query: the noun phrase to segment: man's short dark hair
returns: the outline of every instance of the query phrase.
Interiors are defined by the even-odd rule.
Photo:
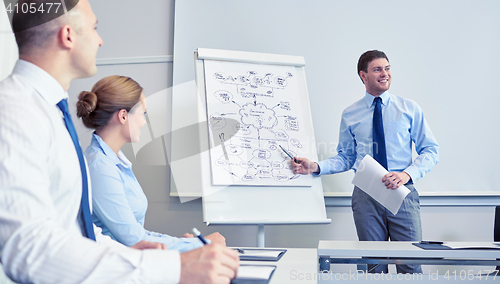
[[[357,70],[360,77],[361,79],[360,72],[361,71],[368,72],[368,66],[370,62],[376,59],[381,58],[385,58],[389,63],[389,60],[385,53],[381,51],[377,50],[369,50],[371,51],[367,51],[361,55],[358,61]]]
[[[32,48],[42,47],[51,38],[56,34],[58,30],[64,23],[58,20],[65,13],[63,5],[56,6],[53,2],[59,2],[61,5],[63,1],[56,1],[48,2],[48,0],[19,0],[17,4],[18,9],[13,9],[12,18],[12,27],[19,50],[19,54],[29,53]],[[65,2],[67,11],[73,10],[79,0],[66,0]],[[32,14],[30,8],[36,8]]]

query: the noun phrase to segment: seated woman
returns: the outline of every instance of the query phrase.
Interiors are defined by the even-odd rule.
[[[127,159],[120,149],[127,142],[139,142],[140,130],[145,124],[146,102],[142,87],[131,78],[122,76],[110,76],[102,79],[94,85],[91,92],[84,91],[80,93],[77,105],[77,116],[81,117],[85,126],[95,130],[91,144],[85,152],[92,184],[93,222],[102,229],[103,233],[125,245],[130,246],[143,240],[165,244],[168,249],[178,250],[182,252],[203,246],[202,242],[186,233],[184,238],[178,238],[144,229],[144,223],[148,202],[144,193],[132,170],[131,162]],[[225,238],[217,232],[205,237],[212,242],[225,245]]]

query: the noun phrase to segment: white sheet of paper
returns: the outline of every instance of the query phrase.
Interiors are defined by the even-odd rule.
[[[369,155],[365,155],[365,156],[359,165],[356,173],[352,181],[352,183],[361,189],[385,207],[395,215],[398,211],[404,199],[410,190],[403,185],[394,190],[390,189],[387,189],[381,179],[389,172]]]
[[[248,256],[265,257],[278,257],[281,252],[282,254],[282,251],[270,250],[243,250],[244,252],[243,256],[244,255]]]
[[[275,269],[277,267],[273,266],[268,266],[248,265],[241,265],[238,270],[237,277],[237,279],[269,279],[271,274]]]
[[[444,243],[443,245],[447,246],[453,249],[500,249],[500,245],[498,244],[493,243],[489,244],[488,243],[478,244],[473,244],[466,242],[454,242],[450,243]]]

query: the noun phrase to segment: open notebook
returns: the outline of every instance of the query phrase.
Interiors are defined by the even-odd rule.
[[[287,249],[264,249],[266,248],[260,249],[244,249],[239,248],[235,249],[239,252],[239,256],[240,260],[249,260],[254,261],[252,260],[261,261],[277,261],[285,254],[286,250]]]
[[[470,249],[475,250],[473,249],[492,250],[500,250],[500,243],[480,243],[480,244],[472,242],[443,242],[442,244],[434,243],[425,244],[419,243],[414,243],[412,244],[423,249],[430,250],[459,250]]]
[[[263,265],[240,265],[238,271],[237,278],[231,281],[231,284],[267,284],[272,276],[277,266]]]

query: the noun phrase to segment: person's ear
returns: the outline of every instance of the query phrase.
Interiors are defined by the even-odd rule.
[[[121,124],[125,124],[127,122],[128,118],[128,112],[124,109],[120,109],[122,110],[118,111],[118,119]]]
[[[359,75],[362,80],[364,84],[366,84],[367,78],[367,76],[366,71],[365,73],[362,69],[359,73]]]
[[[68,25],[64,25],[59,31],[58,36],[58,41],[60,46],[66,49],[70,49],[74,46],[75,38],[75,30]]]

